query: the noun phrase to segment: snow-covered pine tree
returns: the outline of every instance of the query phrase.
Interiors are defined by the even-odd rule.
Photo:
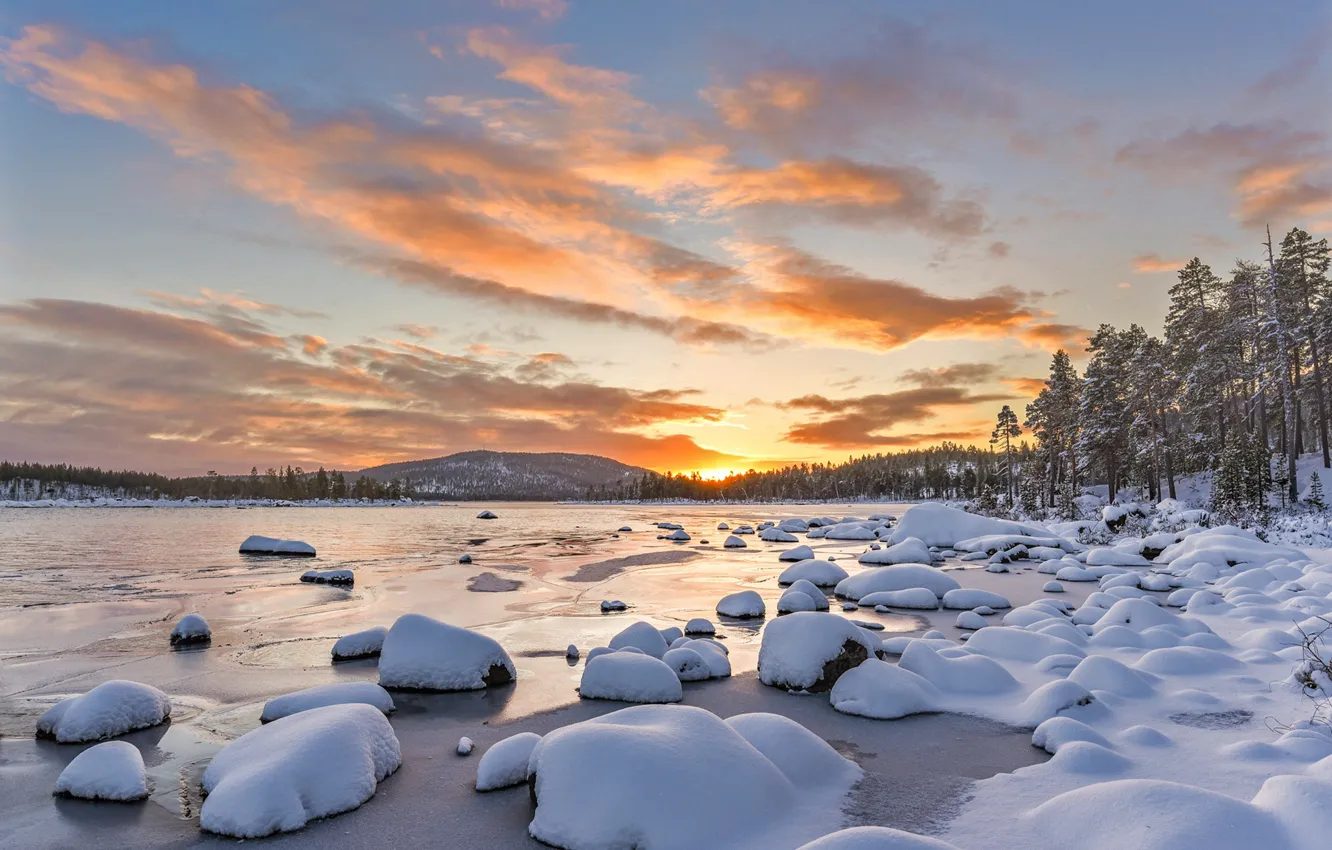
[[[1326,510],[1326,502],[1324,490],[1321,479],[1321,474],[1313,474],[1308,495],[1305,501],[1313,510],[1321,513]]]
[[[1044,387],[1033,401],[1027,405],[1025,427],[1036,437],[1040,454],[1046,466],[1047,504],[1054,505],[1059,489],[1066,481],[1076,488],[1077,476],[1077,442],[1082,385],[1066,351],[1059,349],[1053,356],[1049,374]]]
[[[1087,350],[1092,356],[1084,372],[1082,393],[1079,411],[1078,449],[1081,456],[1100,471],[1109,489],[1109,497],[1113,501],[1124,479],[1125,463],[1128,453],[1131,418],[1127,396],[1128,388],[1127,376],[1128,356],[1122,335],[1112,326],[1104,323],[1089,341]]]
[[[1172,367],[1181,381],[1180,404],[1190,436],[1189,444],[1195,452],[1195,468],[1211,468],[1225,448],[1228,428],[1226,408],[1235,340],[1227,333],[1225,317],[1219,309],[1222,280],[1196,256],[1178,272],[1178,282],[1169,289],[1170,305],[1165,322],[1165,337],[1171,355]]]
[[[991,435],[990,444],[997,448],[1002,448],[1005,463],[1004,468],[1004,484],[1007,496],[1007,505],[1010,509],[1014,504],[1016,485],[1014,478],[1013,449],[1013,439],[1022,434],[1016,414],[1009,405],[1003,405],[997,416],[996,425]]]

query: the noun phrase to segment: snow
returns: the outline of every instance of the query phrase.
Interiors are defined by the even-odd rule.
[[[1064,593],[1064,587],[1057,581],[1047,581],[1042,587],[1042,591],[1046,593]]]
[[[175,644],[184,644],[204,642],[211,640],[211,630],[205,619],[197,613],[191,613],[183,616],[177,623],[170,634],[170,643]]]
[[[582,674],[579,691],[583,698],[616,700],[639,703],[661,703],[678,702],[682,697],[681,681],[674,670],[660,659],[640,652],[616,651],[589,658]]]
[[[1073,565],[1069,565],[1061,568],[1055,574],[1056,581],[1065,582],[1088,582],[1097,580],[1096,574],[1082,567]]]
[[[522,732],[504,739],[491,746],[482,756],[477,767],[476,790],[484,792],[526,783],[528,779],[528,767],[532,752],[541,739],[540,735],[530,732]]]
[[[549,845],[580,850],[615,850],[632,846],[662,850],[737,846],[792,846],[824,832],[822,822],[861,773],[853,763],[836,770],[835,753],[807,732],[797,737],[782,720],[738,719],[736,728],[706,710],[685,706],[639,706],[563,727],[543,736],[529,760],[536,809],[528,830],[531,836]],[[780,749],[781,762],[774,762],[763,750]]]
[[[926,610],[933,610],[939,608],[939,599],[932,590],[921,587],[914,587],[901,590],[889,591],[880,591],[868,594],[859,599],[858,604],[865,607],[874,607],[879,606]]]
[[[242,542],[239,549],[240,554],[256,554],[302,556],[311,557],[316,555],[315,548],[309,544],[302,541],[277,539],[258,535],[252,535]]]
[[[329,705],[348,704],[354,703],[371,705],[386,714],[392,713],[396,708],[390,694],[380,686],[370,682],[357,681],[326,684],[291,693],[269,700],[264,706],[260,719],[261,723],[268,723],[295,713]]]
[[[665,536],[665,540],[680,542],[691,540],[691,536],[682,529],[677,529],[670,534]]]
[[[985,620],[983,616],[974,611],[963,611],[957,617],[955,621],[955,627],[960,629],[973,630],[978,630],[989,625]]]
[[[158,725],[171,715],[171,704],[166,694],[155,687],[124,680],[112,680],[98,685],[84,694],[66,699],[49,708],[39,717],[36,727],[38,737],[50,737],[61,743],[78,743],[107,739],[133,731]]]
[[[1008,693],[1019,688],[1019,682],[999,663],[989,658],[978,655],[947,657],[941,654],[923,640],[912,640],[906,647],[899,660],[899,668],[913,672],[928,681],[943,693],[991,695]]]
[[[335,661],[374,656],[378,656],[381,652],[384,639],[388,632],[386,627],[379,626],[342,637],[334,645],[332,649],[332,656]]]
[[[1151,567],[1151,562],[1137,552],[1126,552],[1111,548],[1092,548],[1087,554],[1087,566]]]
[[[726,723],[771,762],[794,784],[846,786],[859,779],[861,772],[856,765],[843,757],[825,741],[794,720],[778,714],[757,712],[737,715],[726,719]]]
[[[470,737],[462,736],[459,740],[456,746],[455,751],[458,756],[463,757],[469,756],[474,751],[474,743]]]
[[[1037,662],[1051,655],[1070,655],[1081,658],[1087,655],[1080,647],[1062,638],[1005,625],[986,628],[978,632],[968,641],[967,651],[996,658],[1030,662]]]
[[[78,754],[62,771],[56,782],[55,793],[89,800],[134,801],[146,799],[149,795],[148,780],[142,756],[134,745],[121,741],[108,741],[91,747]]]
[[[702,681],[711,677],[711,670],[710,666],[700,653],[687,646],[682,646],[677,648],[670,649],[663,655],[662,660],[676,675],[681,682],[692,681]]]
[[[844,523],[846,522],[821,529],[823,538],[834,540],[847,540],[866,541],[877,540],[876,536],[872,529],[859,522]]]
[[[759,532],[758,536],[762,540],[767,542],[794,543],[798,542],[798,538],[788,532],[776,527],[769,527]]]
[[[207,831],[244,839],[299,829],[312,819],[330,816],[359,807],[374,794],[378,784],[402,764],[399,743],[382,711],[365,704],[326,706],[295,714],[248,732],[218,752],[206,768],[202,784],[206,795],[200,814],[200,826]]]
[[[887,827],[871,826],[861,826],[838,831],[801,846],[796,850],[958,850],[956,846],[939,840]]]
[[[477,519],[486,520],[496,519],[498,518],[496,514],[489,510],[482,510],[476,517]]]
[[[327,571],[313,570],[307,570],[300,578],[301,582],[341,585],[353,585],[355,580],[353,571],[346,569],[336,569]]]
[[[779,599],[777,605],[777,611],[779,615],[801,612],[818,611],[819,607],[811,596],[801,591],[791,591],[787,590]]]
[[[903,564],[870,569],[849,577],[835,585],[835,595],[856,601],[869,594],[881,591],[903,590],[909,588],[926,588],[941,597],[949,591],[961,587],[956,580],[935,568],[919,564]]]
[[[638,621],[627,627],[615,635],[608,643],[609,649],[618,650],[627,647],[635,647],[647,655],[660,659],[668,649],[668,643],[659,630],[646,621]]]
[[[935,559],[924,542],[917,538],[911,537],[884,548],[870,550],[859,556],[858,560],[860,564],[875,566],[901,564],[929,564]]]
[[[927,502],[909,507],[898,521],[887,541],[896,544],[912,537],[918,538],[928,546],[953,547],[961,540],[995,534],[1012,535],[1030,535],[1047,538],[1051,535],[1044,529],[1015,522],[986,517],[936,503]]]
[[[816,610],[829,610],[829,601],[823,591],[813,583],[804,579],[796,579],[785,592],[784,596],[794,593],[802,593],[810,597],[814,604]]]
[[[395,622],[384,639],[379,664],[380,685],[387,688],[442,691],[475,690],[512,681],[517,672],[507,653],[494,639],[476,632],[447,624],[419,614],[404,614]]]
[[[759,679],[765,684],[790,690],[827,691],[843,672],[875,654],[879,644],[861,629],[838,615],[820,612],[800,612],[790,614],[768,623],[762,632],[758,663]]]
[[[849,575],[844,569],[829,561],[810,558],[798,562],[788,567],[778,576],[778,585],[788,585],[800,580],[805,580],[819,587],[834,587]]]
[[[762,598],[756,591],[746,590],[724,596],[717,604],[716,613],[722,616],[741,619],[756,618],[761,618],[765,616],[765,607]]]
[[[1005,597],[997,593],[973,588],[959,588],[945,592],[942,598],[942,606],[946,609],[974,609],[981,606],[986,606],[992,609],[1004,609],[1011,608],[1011,602]]]
[[[779,561],[791,561],[798,562],[815,558],[813,549],[810,546],[802,544],[779,554]]]
[[[912,714],[939,711],[942,704],[942,695],[934,685],[924,678],[904,668],[871,657],[838,679],[830,694],[830,701],[833,708],[839,712],[877,719],[895,719]]]
[[[746,548],[748,543],[742,538],[735,535],[729,535],[724,542],[724,548]]]
[[[798,518],[788,518],[782,520],[777,526],[781,531],[798,534],[805,533],[809,530],[809,524],[806,520]]]

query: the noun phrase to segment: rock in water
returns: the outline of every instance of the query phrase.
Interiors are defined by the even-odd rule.
[[[419,614],[407,614],[400,617],[390,629],[383,643],[379,665],[380,684],[387,688],[446,691],[474,690],[511,682],[516,676],[516,669],[507,653],[495,640],[480,633],[447,624]]]
[[[239,553],[244,554],[280,555],[306,557],[313,557],[317,554],[315,548],[309,544],[302,541],[277,539],[258,535],[251,535],[240,545]]]
[[[113,680],[101,684],[82,695],[66,699],[47,710],[37,721],[37,736],[53,738],[60,743],[78,743],[109,738],[160,724],[170,716],[171,708],[167,695],[158,689],[144,684],[121,680]]]
[[[211,631],[209,626],[202,616],[196,613],[190,613],[181,618],[173,629],[170,635],[170,643],[175,645],[207,642],[211,640]]]

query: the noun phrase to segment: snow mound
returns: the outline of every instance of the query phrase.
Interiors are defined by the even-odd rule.
[[[779,555],[779,561],[797,562],[814,558],[814,552],[809,545],[801,545],[785,551]]]
[[[1122,697],[1133,698],[1149,697],[1155,693],[1155,677],[1141,673],[1108,656],[1100,655],[1092,655],[1082,660],[1066,679],[1081,685],[1090,691],[1095,690],[1105,691]]]
[[[985,620],[983,616],[975,611],[962,611],[957,617],[954,624],[956,628],[973,631],[981,629],[989,625]]]
[[[795,782],[736,729],[710,712],[689,706],[643,706],[625,709],[547,733],[534,750],[530,761],[536,810],[528,832],[539,841],[572,850],[610,850],[634,846],[661,850],[746,845],[767,846],[762,837],[795,843],[788,833],[802,812],[807,818],[812,806],[833,807],[860,772],[850,765],[839,782],[820,785],[801,775]],[[809,751],[806,740],[790,750],[796,762]],[[740,723],[749,728],[760,723]]]
[[[1056,579],[1061,582],[1089,582],[1097,580],[1097,575],[1093,572],[1079,566],[1074,565],[1062,566],[1054,575]]]
[[[910,537],[917,537],[928,546],[943,547],[954,547],[958,541],[989,535],[1027,535],[1048,538],[1051,534],[1044,529],[1015,522],[976,515],[940,504],[928,502],[911,506],[902,514],[888,539],[890,543],[898,543]]]
[[[754,590],[745,590],[725,596],[717,603],[716,610],[717,615],[740,619],[759,618],[765,617],[765,606],[761,596]]]
[[[834,587],[849,575],[844,569],[829,561],[810,558],[799,561],[787,568],[779,575],[778,580],[779,585],[788,585],[800,580],[805,580],[819,587]]]
[[[1064,593],[1064,587],[1057,581],[1047,581],[1042,588],[1043,592],[1048,593]]]
[[[770,527],[760,531],[758,535],[761,540],[768,542],[791,543],[798,542],[798,538],[792,534],[777,527]]]
[[[830,704],[838,712],[878,719],[895,719],[912,714],[939,711],[942,703],[942,695],[931,682],[911,671],[875,658],[870,658],[838,679],[830,695]]]
[[[1033,728],[1067,710],[1093,702],[1093,697],[1089,691],[1076,683],[1065,680],[1056,680],[1043,685],[1031,694],[1019,707],[1020,724]]]
[[[705,618],[693,618],[688,621],[684,628],[685,635],[711,635],[715,634],[715,627],[713,623]]]
[[[264,706],[260,719],[261,723],[268,723],[299,712],[330,705],[349,704],[364,704],[373,706],[385,714],[391,713],[396,709],[390,694],[380,686],[370,682],[340,682],[313,687],[281,696],[268,701]]]
[[[1019,688],[1019,682],[1001,665],[992,659],[978,655],[964,656],[953,658],[942,655],[923,640],[914,640],[907,645],[899,660],[899,667],[912,672],[927,680],[942,692],[952,694],[998,694],[1010,692]]]
[[[1067,850],[1180,850],[1184,848],[1263,848],[1267,850],[1290,850],[1283,827],[1274,815],[1248,803],[1212,791],[1169,781],[1125,779],[1098,783],[1060,794],[1022,815],[1040,839],[1036,846],[1063,848]]]
[[[700,681],[711,678],[711,667],[703,657],[695,650],[686,646],[670,649],[663,655],[662,660],[674,672],[681,682],[692,681]]]
[[[173,645],[205,642],[211,640],[211,630],[205,619],[197,613],[191,613],[183,616],[177,623],[170,634],[170,641]]]
[[[441,691],[476,690],[513,681],[517,671],[505,650],[493,639],[479,633],[447,624],[419,614],[406,614],[397,619],[384,639],[379,666],[380,685],[387,688]]]
[[[1138,670],[1161,676],[1172,675],[1176,676],[1209,675],[1221,672],[1242,669],[1245,664],[1219,651],[1199,647],[1183,646],[1154,649],[1143,655],[1133,667]]]
[[[792,783],[799,785],[849,785],[860,778],[861,771],[855,764],[842,756],[825,741],[794,720],[781,715],[760,712],[734,715],[725,722],[776,766]]]
[[[88,748],[74,758],[63,770],[56,782],[55,793],[89,800],[134,801],[146,799],[149,795],[148,780],[142,756],[136,747],[124,741],[108,741]]]
[[[84,694],[63,700],[43,713],[37,721],[37,736],[53,738],[60,743],[79,743],[110,738],[163,723],[171,714],[171,706],[167,695],[159,689],[139,683],[122,680],[112,680],[96,686]]]
[[[939,606],[939,599],[934,592],[926,588],[917,587],[901,590],[873,592],[859,598],[858,604],[865,607],[881,606],[923,610],[936,610]]]
[[[1087,566],[1147,567],[1151,567],[1151,562],[1140,554],[1107,547],[1092,548],[1087,554]]]
[[[625,650],[589,657],[582,675],[579,692],[582,698],[616,700],[638,703],[663,703],[678,702],[682,697],[681,680],[669,665],[654,656]]]
[[[869,637],[866,632],[838,615],[816,612],[797,612],[768,623],[762,633],[758,663],[759,678],[765,684],[795,691],[806,690],[815,692],[828,691],[843,673],[875,655],[878,642]]]
[[[325,817],[357,808],[374,794],[378,784],[401,765],[400,745],[385,715],[373,706],[356,704],[321,707],[295,714],[249,732],[219,751],[205,770],[202,785],[206,796],[201,811],[200,827],[207,831],[240,838],[258,837],[299,829],[312,819]]]
[[[838,831],[801,846],[798,850],[959,850],[956,846],[940,840],[886,827],[872,826],[861,826]]]
[[[917,538],[907,538],[883,549],[872,549],[859,556],[858,561],[866,565],[928,564],[935,560],[928,547],[924,542]]]
[[[691,536],[682,529],[677,529],[670,534],[665,536],[665,540],[680,542],[691,540]]]
[[[297,556],[312,557],[316,555],[316,549],[309,544],[302,541],[277,539],[258,535],[252,535],[242,542],[239,549],[240,554],[256,554]]]
[[[742,538],[735,535],[729,535],[725,540],[723,544],[724,548],[747,548],[747,542]]]
[[[608,644],[610,649],[617,650],[627,647],[634,647],[646,654],[655,658],[661,658],[667,650],[668,643],[659,630],[646,621],[638,621],[622,630],[613,637]]]
[[[345,636],[339,639],[332,648],[332,656],[334,660],[347,660],[366,657],[378,656],[381,652],[384,639],[388,632],[388,628],[380,626]]]
[[[819,587],[805,579],[798,579],[789,586],[784,595],[788,595],[792,593],[802,593],[810,597],[814,604],[816,610],[828,610],[830,606],[827,597]]]
[[[860,522],[844,522],[823,529],[823,537],[832,540],[872,541],[878,539],[873,530]]]
[[[945,593],[942,598],[942,604],[945,609],[974,609],[981,606],[986,606],[992,609],[1004,609],[1011,608],[1011,602],[1005,597],[997,593],[973,588],[959,588]]]
[[[870,569],[847,578],[837,584],[835,590],[836,596],[856,601],[870,593],[917,588],[926,588],[941,597],[949,591],[960,587],[957,581],[937,569],[921,564],[901,564]]]
[[[527,783],[529,761],[533,750],[542,738],[539,734],[524,731],[504,739],[491,746],[482,756],[477,766],[476,791],[488,791]]]
[[[1073,718],[1060,716],[1042,722],[1034,731],[1032,738],[1032,745],[1043,749],[1053,755],[1066,745],[1075,742],[1083,742],[1090,743],[1110,749],[1112,746],[1108,740],[1089,726]]]
[[[496,514],[489,510],[483,510],[475,517],[478,519],[487,520],[494,519],[498,518]]]
[[[1008,626],[986,628],[977,632],[968,642],[967,651],[996,658],[1037,663],[1050,655],[1067,655],[1083,658],[1087,654],[1074,643],[1059,637]]]
[[[458,756],[465,757],[470,755],[473,751],[474,747],[474,743],[470,737],[462,736],[459,740],[456,746],[455,751]]]

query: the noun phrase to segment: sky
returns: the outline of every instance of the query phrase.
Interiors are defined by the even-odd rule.
[[[627,0],[100,2],[10,0],[0,8],[0,458],[196,474],[282,465],[352,469],[473,449],[592,452],[661,471],[721,474],[954,441],[984,444],[1001,404],[1023,411],[1060,346],[1081,365],[1089,329],[1135,322],[1158,334],[1174,271],[1195,255],[1225,273],[1237,257],[1258,258],[1265,225],[1332,236],[1332,2],[1297,0],[1273,4],[1184,0],[1090,4],[1059,2],[631,2]]]

